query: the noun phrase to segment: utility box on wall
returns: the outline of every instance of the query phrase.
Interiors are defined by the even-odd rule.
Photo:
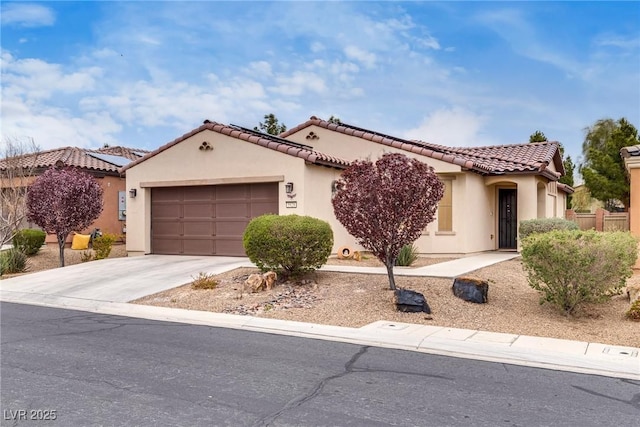
[[[124,191],[119,191],[118,194],[118,219],[122,221],[126,220],[126,192]]]

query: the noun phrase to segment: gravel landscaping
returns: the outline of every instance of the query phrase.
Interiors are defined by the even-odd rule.
[[[452,280],[446,279],[396,276],[397,286],[424,293],[433,314],[417,313],[403,313],[396,311],[386,275],[317,272],[310,275],[300,284],[279,283],[272,290],[254,294],[240,294],[244,280],[257,269],[239,269],[216,276],[219,286],[213,290],[193,290],[189,284],[133,301],[141,304],[237,314],[351,327],[360,327],[378,320],[411,323],[557,338],[627,346],[640,347],[640,323],[627,320],[624,315],[630,304],[625,295],[617,295],[608,303],[587,306],[578,318],[567,318],[548,304],[540,305],[538,293],[529,287],[520,259],[518,258],[472,272],[475,276],[489,281],[488,303],[482,305],[465,302],[455,297],[451,291]],[[56,246],[48,246],[28,260],[29,273],[58,267],[58,251]],[[369,256],[361,261],[330,259],[328,265],[383,266],[374,258]],[[81,251],[65,250],[66,265],[80,264]],[[451,259],[420,257],[413,267],[429,265]],[[126,256],[125,245],[114,245],[110,257]],[[640,281],[640,272],[636,272],[631,281]]]
[[[386,275],[357,274],[318,272],[309,275],[303,284],[280,283],[270,291],[239,296],[243,281],[257,269],[239,269],[216,276],[219,284],[215,290],[192,290],[190,284],[133,301],[142,304],[238,314],[350,327],[360,327],[378,320],[382,320],[557,338],[618,345],[640,347],[640,323],[627,320],[624,315],[629,306],[626,296],[617,295],[608,303],[586,306],[579,318],[567,318],[548,304],[540,305],[538,293],[529,287],[520,259],[518,258],[478,270],[472,275],[490,281],[488,304],[474,304],[463,301],[452,294],[452,279],[424,278],[396,276],[397,286],[424,293],[433,314],[417,313],[403,313],[396,311]],[[425,265],[443,260],[420,258],[418,265]],[[356,261],[344,261],[332,259],[331,264],[363,264]],[[376,260],[367,259],[363,265],[380,265]],[[633,280],[640,279],[638,273]]]

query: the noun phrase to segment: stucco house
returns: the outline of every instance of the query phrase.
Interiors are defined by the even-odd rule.
[[[125,189],[126,185],[125,178],[118,172],[121,167],[148,154],[150,151],[117,146],[92,150],[78,147],[64,147],[39,152],[23,156],[17,160],[13,158],[6,160],[0,160],[0,171],[10,167],[21,166],[32,171],[32,175],[25,180],[28,185],[39,175],[51,167],[70,167],[77,168],[93,176],[103,189],[103,210],[99,218],[86,230],[76,230],[80,232],[89,232],[95,228],[99,228],[103,231],[119,235],[125,233],[126,205]],[[57,242],[56,235],[48,235],[46,239],[47,243]],[[25,222],[23,227],[38,228],[35,224]]]
[[[620,150],[630,179],[630,204],[629,208],[630,232],[640,239],[640,145],[635,145],[633,146],[625,147]],[[634,268],[640,269],[640,255]],[[639,256],[640,254],[640,243],[639,245]]]
[[[479,147],[447,147],[419,141],[410,141],[345,124],[337,124],[312,117],[308,120],[277,137],[236,126],[207,121],[201,126],[122,168],[131,197],[127,200],[127,250],[130,255],[156,254],[244,255],[241,236],[250,218],[266,213],[310,215],[328,221],[334,231],[335,249],[345,245],[358,248],[355,241],[335,218],[331,203],[333,183],[352,160],[362,158],[376,159],[384,152],[399,152],[419,159],[432,166],[446,185],[445,196],[439,205],[437,219],[427,227],[416,243],[421,253],[458,255],[497,250],[518,250],[517,226],[522,219],[563,216],[566,208],[566,195],[574,190],[556,181],[564,172],[557,142]]]

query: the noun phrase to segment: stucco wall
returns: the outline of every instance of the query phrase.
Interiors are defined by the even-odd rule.
[[[640,157],[633,157],[625,159],[630,177],[630,205],[629,209],[630,227],[630,232],[640,239]],[[635,266],[636,269],[640,269],[640,242],[638,248],[639,256]]]
[[[305,193],[305,181],[304,177],[305,163],[303,159],[291,156],[208,130],[205,130],[179,143],[126,171],[127,189],[136,188],[137,198],[127,198],[127,251],[132,255],[148,254],[151,248],[150,235],[151,188],[162,186],[201,185],[228,184],[250,182],[279,182],[279,213],[304,214],[304,198],[296,197],[297,208],[285,208],[287,198],[284,187],[286,182],[294,182],[294,192],[301,195]],[[205,141],[212,146],[213,150],[199,150],[200,145]]]

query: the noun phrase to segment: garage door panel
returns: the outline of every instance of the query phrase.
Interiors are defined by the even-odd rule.
[[[277,202],[271,202],[265,201],[267,202],[253,202],[251,205],[251,212],[250,216],[255,217],[266,214],[277,214],[278,210],[278,206]]]
[[[212,221],[191,221],[183,223],[184,236],[205,236],[208,238],[214,235],[213,231],[214,229]]]
[[[246,202],[236,203],[226,202],[221,203],[216,203],[216,218],[245,218],[249,217],[250,211],[250,204]]]
[[[163,202],[161,201],[175,202],[180,200],[180,194],[175,192],[173,188],[152,188],[153,200],[155,202]]]
[[[167,254],[182,254],[182,240],[179,240],[172,237],[168,238],[155,237],[153,243],[154,253]]]
[[[248,191],[249,185],[245,184],[240,185],[223,185],[215,187],[215,194],[216,200],[220,201],[225,200],[246,200],[249,196]]]
[[[151,195],[152,215],[151,249],[154,254],[214,255],[245,256],[242,244],[242,236],[249,221],[254,217],[267,213],[278,213],[278,183],[265,183],[263,184],[242,184],[211,186],[153,188]]]
[[[241,238],[220,238],[216,240],[216,249],[218,253],[224,254],[230,256],[246,256],[242,242]]]
[[[182,207],[179,202],[175,202],[170,204],[165,203],[161,203],[155,204],[153,208],[154,210],[154,218],[168,218],[173,219],[182,216]]]
[[[194,201],[211,201],[214,196],[214,191],[212,187],[208,186],[203,186],[201,187],[197,186],[192,187],[180,187],[183,189],[182,194],[183,199],[185,202]]]
[[[166,236],[178,236],[182,234],[182,224],[174,221],[169,222],[165,221],[159,221],[154,221],[154,235],[159,237]]]
[[[213,206],[210,201],[206,203],[200,202],[196,203],[194,202],[190,202],[183,205],[183,218],[204,218],[211,219],[214,215],[214,211]]]
[[[184,254],[197,255],[210,255],[215,252],[214,249],[214,241],[209,239],[183,239],[183,250]]]
[[[215,224],[215,235],[220,237],[227,236],[242,236],[246,227],[248,223],[248,220],[242,219],[243,220],[227,221],[222,220],[217,220]]]

